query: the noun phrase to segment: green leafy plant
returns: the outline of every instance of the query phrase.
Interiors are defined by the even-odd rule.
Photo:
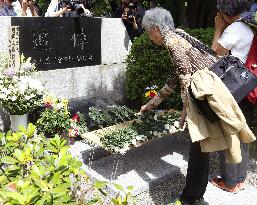
[[[0,105],[6,109],[11,115],[22,115],[30,112],[39,107],[42,103],[43,97],[42,99],[44,89],[40,82],[36,79],[33,76],[35,70],[33,64],[30,63],[31,58],[26,59],[22,54],[21,59],[21,65],[18,71],[8,65],[9,60],[8,57],[1,53],[0,58],[0,71],[1,69],[0,78]]]
[[[132,120],[136,118],[135,113],[134,111],[125,106],[121,106],[113,105],[114,106],[109,106],[101,110],[94,108],[96,107],[91,107],[89,110],[89,115],[92,121],[95,125],[97,128],[101,128],[113,125],[119,123]]]
[[[45,96],[44,103],[45,108],[41,113],[39,118],[36,123],[39,132],[44,133],[45,135],[50,137],[56,135],[54,134],[59,134],[68,133],[68,129],[70,128],[70,121],[71,117],[70,113],[68,109],[68,101],[65,99],[61,100],[57,98],[55,98],[51,96]]]
[[[5,150],[0,162],[1,166],[0,173],[1,177],[0,182],[0,203],[7,204],[60,204],[65,203],[70,204],[75,201],[71,188],[73,186],[70,178],[71,174],[75,180],[79,180],[84,175],[80,168],[82,164],[78,160],[74,159],[68,151],[68,148],[65,141],[58,136],[48,141],[44,137],[35,135],[36,127],[31,124],[29,124],[27,129],[21,128],[21,132],[9,132],[1,137],[1,149]]]
[[[106,201],[111,201],[108,204],[116,205],[117,203],[121,205],[126,204],[132,199],[131,192],[133,187],[128,187],[124,189],[119,185],[115,185],[123,190],[122,195],[118,194],[114,197],[109,196],[105,189],[108,184],[107,182],[91,182],[83,170],[80,169],[82,163],[72,156],[68,150],[65,140],[56,135],[53,139],[47,140],[44,136],[36,134],[36,127],[30,123],[26,129],[21,127],[21,131],[17,132],[10,132],[0,135],[1,160],[0,158],[0,204],[13,205],[19,205],[17,204],[27,205],[31,204],[35,205],[52,204],[50,205],[71,204],[102,204]]]

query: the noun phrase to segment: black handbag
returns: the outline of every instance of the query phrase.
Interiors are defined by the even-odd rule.
[[[247,69],[243,63],[237,58],[231,55],[228,55],[221,58],[212,66],[211,65],[210,71],[214,72],[223,82],[231,93],[235,99],[237,103],[240,103],[251,91],[257,87],[257,77]],[[219,119],[216,113],[210,107],[207,100],[199,100],[195,98],[193,94],[191,88],[191,84],[189,87],[189,95],[192,100],[196,103],[200,112],[212,122],[216,121]]]
[[[237,103],[239,103],[253,90],[257,87],[257,77],[245,67],[244,63],[236,57],[235,57],[231,55],[227,55],[218,60],[210,69],[213,72],[220,77],[223,82],[231,93],[235,99]]]

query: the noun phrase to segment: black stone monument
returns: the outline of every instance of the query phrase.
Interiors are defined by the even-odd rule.
[[[56,17],[29,17],[18,17],[16,18],[12,18],[11,23],[12,26],[19,26],[20,35],[19,39],[20,43],[20,53],[23,53],[27,57],[31,57],[37,68],[37,70],[49,70],[65,68],[88,66],[101,64],[101,18],[73,17],[68,18]]]

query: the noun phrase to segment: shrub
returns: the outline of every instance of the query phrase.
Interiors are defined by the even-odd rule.
[[[48,140],[43,136],[36,135],[36,127],[30,123],[27,129],[22,128],[19,132],[10,132],[0,135],[0,197],[0,204],[13,205],[21,204],[25,205],[33,204],[38,205],[49,204],[53,205],[66,204],[103,204],[108,200],[110,205],[117,205],[128,204],[128,200],[133,200],[131,193],[133,187],[130,186],[125,189],[120,185],[112,183],[120,192],[123,196],[119,194],[113,198],[105,191],[107,182],[101,181],[91,182],[81,168],[82,164],[79,160],[73,157],[66,146],[66,141],[57,135],[53,138]]]
[[[181,28],[183,29],[189,34],[193,36],[205,44],[209,46],[211,46],[212,41],[213,39],[214,33],[214,29],[212,28],[208,28],[204,29],[200,28],[201,29],[197,29]]]
[[[158,46],[152,43],[145,32],[141,37],[137,38],[133,43],[132,47],[126,61],[127,66],[125,86],[126,92],[128,99],[137,100],[141,102],[141,103],[145,103],[144,99],[145,89],[146,88],[152,85],[157,85],[160,90],[167,80],[167,79],[172,66],[174,66],[167,50],[164,46]],[[184,29],[184,30],[204,43],[210,46],[214,34],[214,30],[211,28],[206,29]],[[180,89],[178,85],[177,87],[171,96],[162,103],[161,108],[173,108],[177,109],[181,108]]]
[[[6,135],[2,134],[0,138],[1,153],[0,170],[0,204],[59,204],[75,202],[75,199],[72,192],[72,184],[70,175],[72,175],[75,182],[79,181],[79,179],[83,174],[80,168],[82,163],[72,157],[66,146],[66,142],[57,136],[49,141],[42,137],[35,136],[36,127],[29,123],[28,129],[24,129],[20,132],[15,133],[9,132]]]

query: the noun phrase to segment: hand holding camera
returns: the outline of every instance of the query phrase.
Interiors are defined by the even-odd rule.
[[[121,18],[126,21],[132,24],[133,24],[134,29],[137,29],[138,28],[136,20],[136,7],[134,3],[129,3],[128,7],[125,8]]]
[[[63,0],[63,2],[64,6],[62,12],[63,10],[63,13],[75,12],[78,16],[81,16],[83,13],[84,15],[85,9],[81,1],[79,0]]]
[[[22,9],[21,14],[23,16],[27,16],[27,9],[29,8],[31,12],[32,16],[37,16],[37,13],[35,9],[34,2],[33,0],[22,0],[21,5]]]

